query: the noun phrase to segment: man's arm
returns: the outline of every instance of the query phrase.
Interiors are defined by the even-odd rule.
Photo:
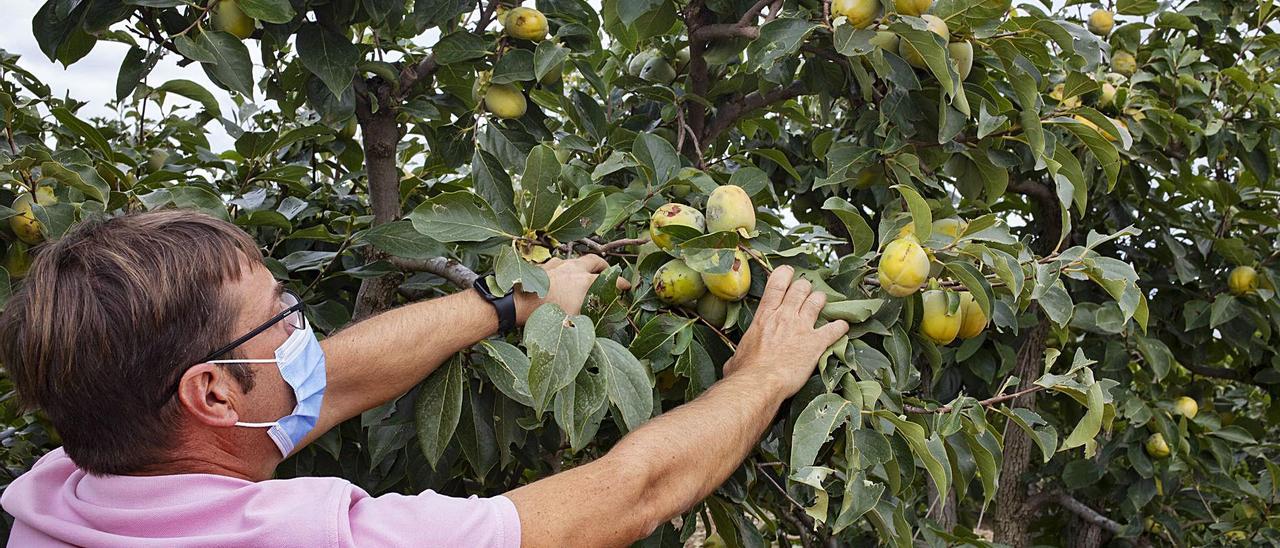
[[[755,445],[784,401],[804,386],[822,352],[849,329],[844,321],[836,321],[817,329],[813,327],[826,299],[804,279],[791,284],[793,270],[782,266],[770,277],[755,318],[725,370],[726,376],[697,399],[656,418],[624,437],[607,455],[591,463],[517,489],[506,495],[518,506],[524,546],[625,546],[648,535],[653,529],[702,500],[731,475]]]
[[[410,389],[453,355],[496,333],[499,320],[493,306],[475,291],[468,289],[452,295],[407,305],[383,313],[351,326],[326,339],[321,343],[326,356],[327,387],[318,424],[298,446],[304,446],[345,420],[386,402]],[[568,261],[553,259],[543,265],[551,281],[548,295],[541,300],[534,293],[517,293],[516,303],[517,323],[522,325],[535,308],[546,302],[556,303],[572,314],[576,314],[592,282],[608,264],[600,257],[589,255]]]

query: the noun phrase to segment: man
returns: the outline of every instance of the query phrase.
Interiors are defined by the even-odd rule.
[[[826,298],[784,266],[771,275],[752,324],[719,381],[696,400],[653,419],[626,436],[603,458],[490,499],[456,499],[433,493],[373,496],[338,478],[270,479],[281,460],[338,424],[407,391],[455,353],[496,332],[508,310],[471,290],[393,310],[356,324],[317,343],[296,297],[283,291],[264,266],[254,242],[234,225],[188,211],[163,211],[84,223],[42,251],[24,284],[0,317],[1,356],[25,403],[43,410],[65,442],[10,485],[0,502],[16,518],[12,546],[610,546],[630,544],[708,495],[733,472],[771,421],[782,402],[806,382],[823,350],[848,330],[842,321],[813,329]],[[573,315],[605,262],[595,256],[545,265],[552,285],[544,300],[530,294],[513,295],[515,323],[522,323],[540,304],[555,303]]]

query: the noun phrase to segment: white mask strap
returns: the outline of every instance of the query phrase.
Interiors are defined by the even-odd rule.
[[[279,361],[275,359],[230,359],[228,360],[211,360],[204,363],[217,364],[225,364],[248,363],[276,363]]]
[[[241,427],[262,428],[268,428],[278,426],[278,422],[260,422],[256,423],[252,422],[237,422],[233,425]]]

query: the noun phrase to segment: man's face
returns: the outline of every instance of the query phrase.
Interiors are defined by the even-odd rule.
[[[239,300],[240,314],[235,330],[236,336],[250,331],[277,316],[284,308],[281,301],[283,287],[277,282],[266,268],[254,263],[240,279],[228,287],[229,294]],[[242,404],[237,407],[241,422],[267,422],[274,421],[290,413],[296,403],[292,391],[281,375],[278,366],[273,363],[247,364],[255,373],[254,388],[240,400]],[[241,345],[233,352],[235,359],[274,359],[276,349],[282,345],[293,331],[288,321],[280,321]],[[265,430],[256,435],[266,438]]]

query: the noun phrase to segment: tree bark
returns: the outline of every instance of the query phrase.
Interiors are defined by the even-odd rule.
[[[1031,545],[1027,527],[1031,516],[1027,506],[1028,490],[1023,477],[1030,468],[1032,451],[1038,451],[1030,437],[1013,421],[1007,421],[1004,432],[1004,457],[995,504],[996,512],[993,529],[995,541],[1019,548]],[[1029,331],[1016,356],[1016,366],[1013,374],[1019,378],[1019,389],[1028,389],[1041,374],[1045,345],[1045,337],[1048,330],[1048,318],[1038,311],[1039,323]],[[1013,407],[1034,407],[1037,395],[1034,391],[1013,400]]]
[[[357,93],[357,115],[363,134],[370,202],[374,215],[374,226],[398,220],[401,215],[399,185],[399,168],[396,155],[401,129],[396,120],[396,106],[390,84],[376,78],[368,83],[366,94]],[[394,305],[397,295],[397,289],[404,277],[398,272],[374,278],[365,279],[360,286],[353,315],[353,322],[367,318]],[[387,258],[386,254],[370,247],[365,254],[366,260],[370,262]]]

